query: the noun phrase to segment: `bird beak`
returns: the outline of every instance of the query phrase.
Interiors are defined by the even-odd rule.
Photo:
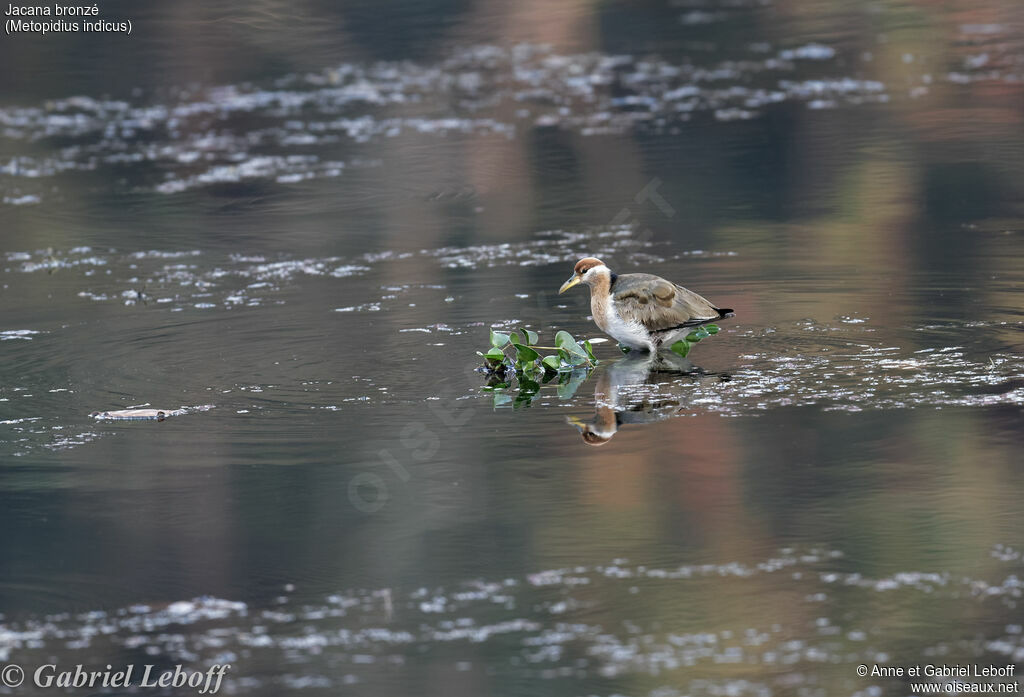
[[[586,429],[587,424],[582,420],[574,416],[565,416],[566,423],[567,423],[575,427],[582,432]]]
[[[562,285],[558,290],[558,294],[562,294],[567,290],[580,283],[582,278],[578,275],[574,275],[564,283]]]

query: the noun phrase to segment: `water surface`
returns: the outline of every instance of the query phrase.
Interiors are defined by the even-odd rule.
[[[522,5],[444,3],[394,4],[388,19],[358,2],[317,10],[315,22],[282,5],[171,11],[111,3],[140,27],[124,44],[14,37],[1,46],[39,77],[0,77],[0,663],[233,665],[224,689],[234,694],[907,695],[902,680],[858,678],[858,664],[1021,664],[1021,409],[1024,393],[1021,341],[1024,25],[1016,3],[698,3]],[[680,366],[622,357],[612,342],[594,344],[602,365],[573,391],[547,385],[529,401],[487,391],[475,365],[492,327],[599,338],[583,290],[555,295],[577,258],[598,255],[620,272],[657,272],[737,311]],[[98,421],[90,413],[133,408],[173,410],[165,421]]]

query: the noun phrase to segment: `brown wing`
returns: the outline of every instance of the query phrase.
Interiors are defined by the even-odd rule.
[[[695,326],[721,318],[723,314],[702,296],[657,276],[646,274],[628,274],[617,276],[611,290],[620,316],[627,321],[637,320],[649,331],[658,331],[687,326]]]

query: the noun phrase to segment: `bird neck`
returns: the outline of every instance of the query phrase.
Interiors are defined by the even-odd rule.
[[[591,310],[594,321],[604,331],[606,322],[608,304],[610,301],[610,295],[611,281],[610,274],[600,274],[590,283],[591,299]]]
[[[617,276],[605,268],[601,267],[600,272],[595,274],[592,281],[589,282],[592,296],[600,294],[604,296],[610,295],[610,289],[616,277]]]

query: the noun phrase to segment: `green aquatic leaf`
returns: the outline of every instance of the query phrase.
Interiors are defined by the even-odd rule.
[[[700,336],[698,331],[693,331],[688,334],[685,338],[688,342],[692,343],[696,343],[700,341],[702,337]]]
[[[560,357],[553,355],[545,356],[542,362],[544,366],[553,370],[558,370],[561,366],[561,361]]]
[[[502,360],[506,357],[502,349],[494,347],[490,349],[486,354],[482,354],[486,358],[491,359]]]
[[[516,331],[511,331],[513,332],[509,332],[509,339],[511,343],[515,345],[519,345],[522,343],[521,339],[519,335]]]
[[[506,393],[496,392],[494,395],[494,407],[497,408],[501,407],[510,403],[513,401],[512,397]]]
[[[590,340],[583,341],[583,346],[586,352],[592,363],[596,364],[598,362],[593,352],[592,346]]]
[[[696,333],[699,339],[707,338],[710,334],[706,329],[702,327],[702,328],[698,329]]]
[[[500,348],[509,343],[510,339],[508,334],[491,330],[490,335],[490,340],[493,347]]]
[[[532,380],[537,381],[541,379],[545,374],[545,369],[536,361],[532,361],[524,365],[522,375]]]
[[[569,352],[570,354],[583,357],[588,358],[586,350],[567,332],[561,330],[556,336],[556,346]]]
[[[708,324],[703,327],[709,334],[717,334],[720,330],[720,326],[713,324]]]
[[[670,348],[673,352],[685,358],[688,354],[690,350],[690,344],[685,340],[679,340],[673,344]]]
[[[520,362],[531,362],[537,360],[540,356],[538,352],[531,347],[520,344],[515,344],[515,346]]]
[[[539,339],[539,335],[537,332],[524,328],[520,328],[519,331],[522,332],[526,339],[526,343],[530,345],[536,345]]]

